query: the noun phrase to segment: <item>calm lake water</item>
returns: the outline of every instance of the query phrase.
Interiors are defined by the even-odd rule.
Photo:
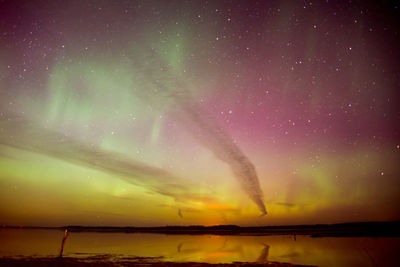
[[[108,254],[126,257],[164,257],[160,260],[181,262],[190,261],[214,263],[228,263],[236,261],[247,262],[264,262],[272,261],[323,266],[400,266],[400,238],[313,238],[306,236],[296,236],[296,240],[291,236],[286,235],[268,236],[226,236],[204,235],[175,235],[153,234],[123,233],[79,233],[71,232],[68,237],[65,244],[63,256],[72,257],[84,257],[102,254]],[[33,256],[41,257],[48,256],[55,256],[59,254],[64,231],[54,230],[12,229],[0,229],[0,257]]]

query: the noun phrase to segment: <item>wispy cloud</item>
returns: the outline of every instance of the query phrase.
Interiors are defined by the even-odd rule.
[[[163,102],[155,100],[162,98],[167,99],[175,105],[180,113],[180,121],[191,134],[196,138],[219,159],[228,164],[243,190],[258,207],[263,214],[267,214],[263,199],[263,195],[255,168],[249,159],[235,143],[227,131],[225,131],[213,116],[194,101],[188,89],[190,86],[182,79],[172,73],[164,62],[156,55],[154,51],[141,51],[141,53],[135,53],[132,60],[135,64],[136,76],[140,78],[138,88],[134,91],[142,98],[152,103]]]
[[[34,122],[17,116],[8,115],[3,117],[0,121],[0,144],[60,159],[75,164],[107,172],[115,175],[131,183],[145,187],[153,192],[166,196],[171,197],[178,202],[198,201],[213,202],[213,197],[205,197],[197,193],[193,192],[192,188],[198,188],[180,178],[161,168],[156,167],[140,162],[134,160],[123,154],[103,149],[96,146],[87,144],[72,137],[64,135],[53,130],[45,128]]]

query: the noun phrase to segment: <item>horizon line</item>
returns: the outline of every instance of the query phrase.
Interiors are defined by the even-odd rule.
[[[349,222],[351,221],[336,223],[326,223],[304,224],[274,224],[268,225],[248,226],[244,226],[233,224],[226,224],[204,225],[199,224],[183,225],[170,225],[146,226],[122,225],[118,226],[106,225],[73,225],[51,226],[46,226],[24,225],[14,225],[0,224],[0,228],[35,228],[58,229],[71,228],[75,227],[86,228],[159,228],[178,227],[182,228],[195,227],[211,228],[216,227],[224,227],[247,228],[275,227],[293,227],[316,226],[333,226],[357,224],[371,224],[378,223],[376,224],[385,223],[399,223],[400,225],[400,220],[391,220],[389,221],[361,221]]]

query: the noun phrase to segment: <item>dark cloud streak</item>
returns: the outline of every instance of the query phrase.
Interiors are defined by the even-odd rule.
[[[164,99],[169,99],[178,109],[180,116],[180,121],[191,134],[196,138],[218,158],[228,164],[240,185],[250,198],[258,207],[264,216],[267,212],[263,200],[263,195],[255,168],[249,159],[235,143],[230,135],[222,128],[214,117],[195,102],[189,91],[190,86],[170,69],[161,59],[154,50],[147,50],[140,53],[134,53],[132,62],[135,62],[135,67],[136,73],[139,78],[139,85],[143,88],[134,90],[138,96],[151,103],[156,105],[160,97]]]

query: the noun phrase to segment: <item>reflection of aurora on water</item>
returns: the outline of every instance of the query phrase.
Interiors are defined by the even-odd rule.
[[[63,258],[69,260],[91,260],[121,262],[125,260],[137,261],[144,258],[150,261],[187,262],[228,263],[236,262],[269,263],[276,262],[319,266],[335,265],[339,262],[341,266],[366,266],[371,264],[371,258],[377,263],[387,266],[396,266],[398,259],[395,249],[400,245],[400,238],[372,238],[368,237],[350,238],[343,237],[337,238],[316,238],[300,235],[295,242],[291,236],[244,236],[184,235],[144,234],[110,233],[98,233],[70,232],[64,244]],[[20,258],[43,257],[49,257],[53,260],[57,259],[64,232],[59,230],[9,229],[4,229],[0,233],[0,237],[8,243],[7,247],[4,242],[0,243],[0,256],[10,257],[19,255]],[[12,238],[16,242],[9,242]]]

